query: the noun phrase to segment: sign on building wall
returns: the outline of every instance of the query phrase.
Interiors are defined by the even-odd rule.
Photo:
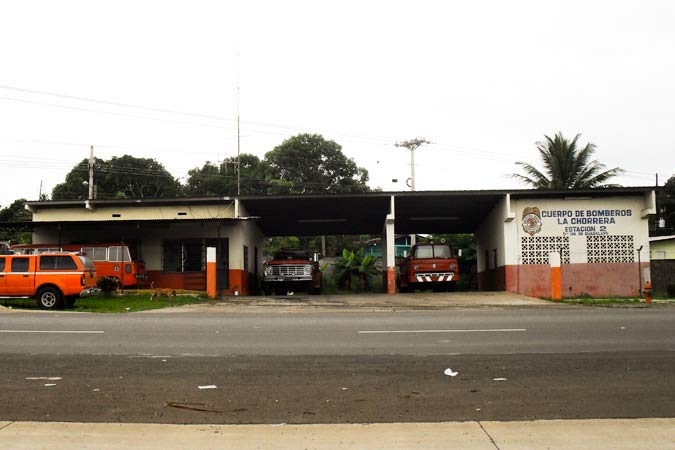
[[[550,252],[559,252],[563,263],[613,263],[624,262],[629,263],[637,261],[637,250],[648,238],[648,229],[645,220],[640,217],[642,198],[619,198],[551,200],[519,200],[515,202],[521,264],[548,264]]]

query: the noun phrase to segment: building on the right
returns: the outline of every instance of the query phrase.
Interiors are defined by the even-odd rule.
[[[675,235],[669,236],[660,236],[650,237],[651,264],[650,271],[654,292],[658,294],[671,293],[675,290]]]
[[[562,297],[640,296],[645,281],[650,280],[650,244],[648,218],[655,213],[655,195],[653,190],[620,188],[583,191],[515,191],[505,196],[476,230],[480,290],[505,290],[543,298],[555,297],[556,277],[560,277],[557,287]]]

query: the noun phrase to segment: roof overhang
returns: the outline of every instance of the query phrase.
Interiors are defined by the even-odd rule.
[[[238,198],[246,217],[231,219],[212,219],[224,221],[252,220],[258,223],[267,236],[285,236],[382,234],[394,198],[395,232],[402,234],[425,233],[473,233],[486,216],[509,195],[511,199],[529,198],[534,199],[588,199],[608,197],[646,195],[658,189],[653,187],[628,187],[578,190],[500,190],[373,192],[349,194],[273,195],[247,195]],[[232,197],[188,198],[137,200],[93,200],[100,207],[108,206],[125,207],[148,206],[221,204],[235,201]],[[183,223],[189,221],[204,221],[204,219],[157,220],[53,222],[15,222],[28,228],[49,225],[61,226],[126,223]],[[84,201],[48,202],[26,202],[31,209],[85,207]]]

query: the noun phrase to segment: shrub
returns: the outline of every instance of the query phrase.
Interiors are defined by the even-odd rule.
[[[370,290],[372,285],[372,279],[379,273],[375,265],[377,257],[370,255],[364,255],[364,250],[362,248],[355,252],[350,252],[344,248],[342,258],[332,264],[336,270],[336,277],[338,285],[341,289],[360,290]]]
[[[119,282],[117,278],[110,276],[105,277],[101,277],[97,282],[97,287],[105,294],[109,294],[117,290],[119,286]]]

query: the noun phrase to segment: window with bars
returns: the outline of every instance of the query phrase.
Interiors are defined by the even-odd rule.
[[[635,261],[634,237],[631,235],[593,235],[591,236],[586,236],[588,263],[630,263]]]
[[[162,266],[164,272],[185,272],[204,271],[206,263],[205,248],[204,242],[200,239],[188,239],[184,240],[168,240],[163,242],[162,257]]]
[[[552,252],[559,252],[561,256],[561,261],[564,265],[570,263],[569,236],[528,236],[521,239],[522,264],[549,264],[549,254]]]

